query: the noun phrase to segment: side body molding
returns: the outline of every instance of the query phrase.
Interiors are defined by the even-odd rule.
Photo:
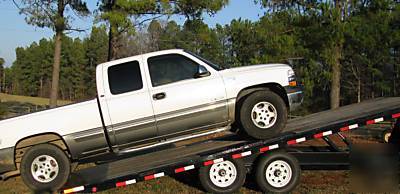
[[[102,127],[97,128],[90,129],[66,135],[63,136],[63,137],[71,153],[73,159],[79,159],[87,157],[94,155],[101,154],[107,152],[109,149],[104,132],[103,128]]]

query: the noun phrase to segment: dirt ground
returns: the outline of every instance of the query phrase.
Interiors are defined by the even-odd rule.
[[[150,181],[142,182],[122,188],[113,189],[99,193],[111,194],[128,193],[189,193],[204,193],[198,180],[196,171],[185,172],[172,177],[164,177]],[[348,171],[303,171],[301,177],[301,182],[298,186],[292,193],[296,194],[309,193],[350,193],[349,186],[349,175]],[[29,189],[24,185],[20,177],[14,177],[6,181],[0,182],[0,193],[30,193]],[[261,193],[257,188],[251,174],[248,173],[246,183],[239,193]],[[362,138],[346,134],[351,138],[352,142],[371,143],[379,142],[373,138]],[[300,146],[311,145],[315,146],[320,145],[322,141],[317,141],[313,140],[300,145]],[[338,141],[338,138],[333,138],[337,141]]]

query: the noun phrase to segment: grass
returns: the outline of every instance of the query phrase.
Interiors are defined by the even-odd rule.
[[[24,103],[28,103],[36,105],[43,106],[49,105],[49,99],[47,98],[34,97],[26,96],[13,95],[2,93],[0,93],[0,102],[11,102],[11,101]],[[62,100],[58,100],[57,103],[59,105],[71,104],[71,101]]]

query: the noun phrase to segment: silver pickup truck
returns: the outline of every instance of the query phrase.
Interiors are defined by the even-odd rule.
[[[208,60],[183,50],[175,49],[144,54],[105,63],[98,65],[96,69],[97,99],[60,107],[0,121],[0,172],[3,179],[20,173],[25,184],[34,191],[52,190],[62,187],[69,178],[72,163],[79,163],[83,159],[96,158],[109,154],[120,155],[191,138],[227,130],[234,125],[252,137],[259,139],[267,139],[277,134],[285,127],[288,111],[292,110],[302,102],[302,92],[297,85],[294,72],[290,66],[282,64],[266,64],[226,69],[222,69]]]

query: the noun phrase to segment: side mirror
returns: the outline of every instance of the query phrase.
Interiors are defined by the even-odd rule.
[[[194,78],[200,78],[209,76],[212,74],[203,66],[199,65],[198,71],[199,72],[195,73]]]

